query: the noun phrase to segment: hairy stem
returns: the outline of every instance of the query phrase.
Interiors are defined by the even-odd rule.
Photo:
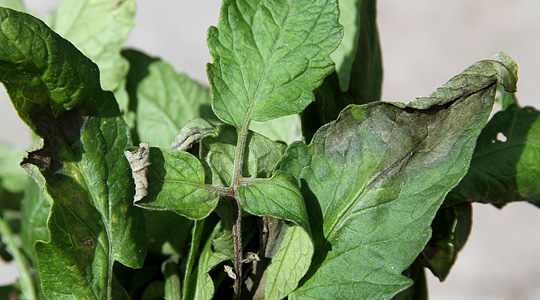
[[[241,207],[238,199],[236,197],[232,204],[232,217],[234,222],[233,225],[234,254],[235,259],[234,266],[236,277],[234,284],[235,299],[240,299],[241,294],[242,274],[243,257],[242,250],[242,234],[241,223],[242,219],[241,214]]]
[[[242,181],[243,165],[249,126],[250,122],[246,119],[238,135],[237,145],[235,155],[233,175],[232,183],[230,188],[234,191],[234,200],[232,204],[233,231],[234,247],[234,255],[235,259],[234,266],[236,277],[234,284],[235,299],[240,299],[242,281],[242,266],[243,262],[242,243],[242,230],[241,226],[242,216],[242,210],[237,191]]]

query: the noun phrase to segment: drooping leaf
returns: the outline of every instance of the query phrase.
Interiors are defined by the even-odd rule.
[[[214,131],[207,134],[201,139],[201,159],[205,165],[207,174],[207,178],[211,178],[211,184],[219,186],[230,186],[232,178],[237,140],[237,130],[233,127],[225,124],[217,127]],[[247,148],[244,160],[244,168],[243,176],[251,178],[266,178],[270,177],[275,166],[279,160],[285,148],[282,144],[272,141],[265,137],[249,131],[247,139]]]
[[[192,219],[200,219],[205,217],[213,211],[217,205],[220,191],[215,187],[205,184],[205,175],[204,170],[200,162],[195,156],[183,151],[163,149],[155,147],[149,147],[146,143],[142,143],[140,148],[133,147],[128,149],[126,156],[130,156],[130,162],[133,172],[138,192],[141,190],[140,197],[136,197],[134,203],[138,206],[154,210],[169,210]],[[141,160],[133,158],[139,152],[147,153]],[[139,174],[143,169],[148,169]]]
[[[133,65],[130,69],[127,85],[128,92],[130,96],[130,110],[136,113],[136,132],[141,142],[148,142],[152,145],[162,147],[168,147],[186,123],[195,118],[215,118],[210,106],[210,94],[208,90],[186,75],[176,72],[171,65],[156,58],[152,58],[134,50],[129,50],[122,53]]]
[[[521,108],[516,104],[511,104],[506,109],[495,114],[480,135],[473,157],[469,171],[464,178],[448,197],[448,202],[453,203],[465,201],[472,202],[490,203],[500,206],[515,201],[529,201],[533,203],[540,203],[540,111],[530,107]]]
[[[134,189],[128,162],[123,156],[123,150],[131,144],[128,128],[122,118],[112,93],[103,91],[100,86],[98,67],[65,40],[55,33],[42,22],[28,15],[7,9],[0,9],[0,17],[2,29],[0,36],[0,76],[21,119],[39,136],[43,139],[38,147],[29,153],[23,164],[29,173],[53,199],[48,225],[51,240],[47,243],[38,242],[35,247],[44,294],[48,297],[71,295],[76,298],[89,297],[94,300],[111,297],[113,290],[112,266],[115,260],[129,267],[141,267],[146,251],[143,220],[140,211],[133,207],[131,197]]]
[[[376,0],[339,0],[340,16],[339,21],[344,27],[344,35],[342,43],[330,57],[336,62],[336,72],[339,79],[339,85],[342,91],[347,91],[347,95],[351,98],[352,103],[363,104],[380,100],[382,77],[382,62],[380,45],[376,21]]]
[[[295,175],[305,200],[314,237],[315,253],[311,267],[299,288],[289,295],[289,299],[330,298],[388,299],[411,284],[410,280],[402,276],[402,272],[410,266],[428,241],[431,233],[430,224],[445,196],[466,173],[476,140],[487,120],[492,107],[497,82],[504,83],[507,90],[514,91],[517,77],[515,64],[507,55],[502,54],[492,60],[478,62],[437,90],[430,97],[420,98],[408,105],[379,102],[361,106],[348,106],[337,120],[321,128],[315,135],[310,145],[295,143],[288,148],[278,167]]]
[[[342,29],[338,22],[338,10],[336,0],[304,0],[283,2],[278,5],[259,0],[243,0],[239,1],[225,0],[222,5],[218,27],[211,27],[208,32],[208,45],[214,61],[206,67],[212,91],[212,108],[220,119],[239,128],[253,120],[264,121],[302,111],[313,99],[312,90],[321,84],[323,79],[333,70],[333,63],[328,56],[335,50],[341,39]]]
[[[103,89],[113,91],[122,111],[127,109],[127,96],[124,86],[126,77],[129,67],[127,60],[122,57],[120,52],[129,33],[134,24],[134,18],[136,9],[135,0],[61,0],[57,9],[53,24],[50,25],[56,32],[76,46],[82,52],[99,66],[101,77],[101,85]]]
[[[433,274],[441,281],[444,281],[448,275],[456,259],[459,252],[465,244],[468,238],[471,229],[472,221],[472,208],[470,203],[462,203],[442,208],[438,211],[432,225],[433,234],[431,238],[419,257],[419,261],[424,266],[430,269]]]

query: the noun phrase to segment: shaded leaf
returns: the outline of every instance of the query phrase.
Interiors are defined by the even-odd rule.
[[[109,90],[115,92],[115,96],[122,110],[127,110],[127,95],[124,89],[124,79],[127,74],[129,67],[128,61],[121,56],[120,51],[131,29],[134,25],[134,18],[136,9],[135,0],[126,0],[122,1],[114,0],[62,0],[57,8],[53,24],[51,26],[56,32],[76,46],[82,52],[99,66],[101,77],[101,84],[104,90]]]
[[[438,212],[432,224],[432,236],[419,258],[419,262],[424,266],[430,269],[435,276],[441,281],[444,281],[448,275],[456,259],[459,252],[465,244],[470,233],[472,222],[472,208],[470,203],[462,203],[455,205],[441,208]]]
[[[42,139],[41,144],[28,154],[22,165],[51,197],[54,201],[48,223],[50,243],[38,242],[35,247],[43,291],[46,296],[70,295],[98,299],[111,297],[113,290],[112,268],[114,260],[131,267],[141,267],[146,251],[146,245],[142,215],[131,203],[133,187],[128,161],[123,158],[123,150],[131,144],[128,128],[122,118],[112,93],[103,91],[100,86],[98,67],[69,43],[51,30],[42,22],[28,15],[5,9],[0,9],[2,29],[0,36],[0,76],[20,117]]]
[[[147,148],[147,143],[142,143],[140,148],[131,147],[125,152],[138,153],[148,153],[147,160],[141,161],[137,160],[131,164],[135,176],[135,172],[140,172],[140,166],[146,166],[148,169],[146,173],[147,187],[140,183],[141,189],[145,189],[147,194],[141,200],[135,199],[135,205],[154,210],[170,210],[192,219],[200,219],[206,217],[215,209],[219,197],[218,193],[220,190],[212,186],[205,184],[205,175],[204,170],[199,160],[194,156],[186,152],[175,150],[170,150],[153,147]]]
[[[521,108],[516,104],[511,104],[506,109],[495,114],[480,135],[473,157],[469,171],[462,181],[449,195],[447,201],[453,203],[465,201],[472,202],[490,203],[500,206],[515,201],[529,201],[533,203],[540,203],[540,112],[532,107]]]
[[[351,103],[364,104],[375,101],[380,99],[382,81],[382,62],[380,45],[376,21],[376,0],[340,0],[339,3],[340,14],[339,21],[344,27],[344,35],[341,44],[331,56],[336,63],[336,72],[339,79],[339,86],[342,91],[347,91],[347,95],[352,99]]]
[[[420,98],[409,104],[374,103],[362,106],[350,106],[343,111],[337,120],[321,128],[315,135],[310,145],[295,143],[288,148],[278,167],[293,174],[297,179],[305,201],[314,238],[315,252],[311,267],[298,289],[289,295],[289,299],[330,298],[388,299],[409,286],[412,282],[401,274],[410,266],[428,241],[431,233],[430,224],[445,196],[466,173],[476,140],[487,120],[492,107],[497,82],[502,82],[508,90],[515,90],[515,63],[503,54],[493,60],[478,62],[437,90],[430,97]]]
[[[163,276],[165,280],[164,285],[165,283],[164,290],[165,290],[164,294],[164,298],[168,300],[180,300],[182,294],[181,285],[181,281],[180,276],[178,271],[180,267],[175,262],[171,261],[165,261],[162,265],[162,270]]]
[[[322,83],[323,78],[333,70],[333,63],[328,56],[339,44],[342,33],[341,27],[338,22],[338,10],[336,0],[311,0],[289,1],[280,5],[257,0],[243,0],[239,1],[225,0],[222,5],[218,27],[211,27],[208,32],[208,45],[214,62],[206,66],[212,91],[212,108],[220,119],[239,128],[248,124],[251,120],[264,121],[302,111],[313,99],[311,91]]]

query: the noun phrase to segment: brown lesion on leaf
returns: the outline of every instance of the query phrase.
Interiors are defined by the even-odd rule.
[[[124,151],[124,153],[130,164],[132,171],[132,175],[134,179],[136,189],[136,193],[134,197],[134,203],[139,201],[148,194],[148,180],[146,175],[148,166],[152,165],[149,160],[150,160],[150,149],[148,143],[140,143],[139,148],[133,151],[128,150]]]
[[[92,251],[95,247],[95,243],[93,239],[91,238],[88,239],[84,241],[84,245],[91,249]]]
[[[28,150],[27,154],[19,165],[23,166],[27,164],[31,164],[37,166],[40,172],[45,178],[49,177],[54,173],[58,172],[63,166],[62,160],[51,150],[51,147],[48,147],[47,142],[40,140],[34,147]]]

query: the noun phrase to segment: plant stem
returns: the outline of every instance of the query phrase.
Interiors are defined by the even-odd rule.
[[[247,140],[250,121],[247,117],[238,135],[234,163],[233,177],[230,188],[233,190],[234,200],[232,204],[233,232],[234,248],[234,256],[235,258],[234,267],[236,278],[234,284],[235,299],[240,299],[243,278],[242,269],[243,260],[242,245],[242,230],[241,226],[242,216],[242,210],[238,194],[238,189],[241,184],[242,178],[244,157],[247,144]]]
[[[243,257],[242,248],[242,234],[241,223],[242,219],[241,214],[241,206],[239,201],[236,196],[232,204],[232,217],[234,222],[233,225],[234,254],[235,258],[234,267],[236,278],[234,283],[234,287],[235,299],[240,299],[241,294],[242,274]]]

